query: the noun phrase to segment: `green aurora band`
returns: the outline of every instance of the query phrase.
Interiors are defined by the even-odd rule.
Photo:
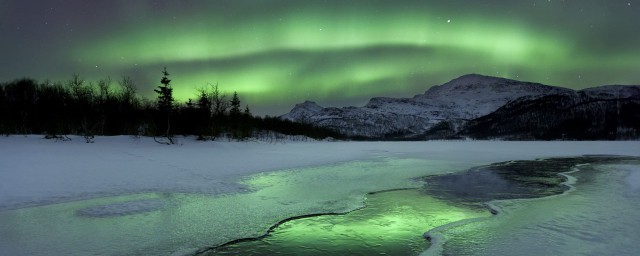
[[[623,9],[614,15],[614,8],[604,8],[596,1],[583,1],[579,3],[560,3],[541,1],[523,4],[506,1],[488,1],[496,4],[442,1],[328,1],[242,1],[189,2],[175,3],[161,1],[160,7],[144,0],[133,4],[117,1],[112,6],[115,19],[100,22],[97,30],[78,40],[73,40],[65,57],[70,63],[69,74],[75,72],[90,80],[110,76],[130,75],[138,82],[142,94],[152,98],[151,88],[158,84],[162,67],[167,66],[172,76],[175,95],[180,101],[196,97],[196,88],[218,83],[227,92],[237,91],[245,103],[260,109],[259,114],[281,114],[294,104],[308,99],[329,105],[359,105],[374,96],[410,96],[464,74],[477,73],[577,88],[616,83],[637,83],[640,79],[636,68],[640,65],[640,54],[632,42],[640,42],[640,36],[627,34],[638,30],[625,23],[632,22],[633,6],[620,5]],[[47,77],[53,79],[68,79],[69,75],[64,73]],[[581,7],[582,13],[566,10]]]
[[[495,73],[509,76],[513,68],[532,69],[539,63],[553,64],[565,61],[570,51],[560,39],[540,33],[523,33],[528,30],[516,25],[486,24],[481,18],[455,21],[451,23],[430,18],[434,16],[416,11],[416,13],[388,13],[383,20],[370,13],[355,13],[340,15],[290,15],[278,20],[259,23],[247,23],[232,27],[196,28],[181,31],[182,24],[175,26],[156,26],[149,28],[135,28],[101,44],[101,39],[80,51],[79,56],[90,56],[85,61],[93,63],[103,62],[108,66],[154,65],[158,63],[166,63],[180,78],[180,84],[203,85],[207,82],[220,82],[222,87],[236,90],[243,95],[261,95],[265,101],[279,100],[292,96],[329,97],[340,96],[351,98],[362,94],[363,90],[371,92],[366,97],[394,91],[399,86],[406,85],[402,80],[417,76],[425,76],[438,70],[466,69],[470,72],[480,69],[484,73]],[[194,89],[186,86],[176,90],[176,96],[183,99],[194,96]],[[486,60],[495,66],[488,69],[480,68]],[[387,83],[387,87],[370,85],[376,82]],[[415,86],[420,86],[421,79],[417,79]],[[164,33],[168,38],[157,38]],[[282,96],[283,89],[290,91]]]

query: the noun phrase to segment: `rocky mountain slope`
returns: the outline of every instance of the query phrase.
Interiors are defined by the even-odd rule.
[[[533,100],[517,100],[502,107],[490,114],[468,122],[461,131],[450,130],[449,132],[480,139],[498,138],[524,140],[551,140],[558,139],[581,140],[605,140],[637,139],[640,135],[640,86],[603,86],[570,93],[544,96]]]
[[[554,97],[561,98],[564,105],[579,104],[594,101],[609,101],[640,96],[636,86],[608,86],[586,89],[578,92],[570,89],[508,79],[471,74],[462,76],[442,85],[433,86],[423,94],[416,95],[411,98],[392,98],[382,97],[372,98],[364,107],[324,108],[311,101],[298,104],[288,113],[280,117],[288,120],[313,124],[322,127],[329,128],[349,136],[378,139],[426,139],[471,136],[485,137],[490,136],[498,137],[518,131],[509,131],[504,134],[493,134],[484,129],[495,131],[497,126],[503,127],[507,116],[517,114],[508,111],[517,109],[526,112],[528,107],[537,108],[538,112],[564,110],[560,108],[543,108],[540,102],[551,102],[555,104]],[[499,119],[481,119],[492,114],[499,110],[501,114],[499,118],[504,123],[492,125],[487,124]],[[521,118],[534,118],[528,115]],[[598,105],[591,108],[605,107]],[[625,107],[633,107],[625,103]],[[522,120],[517,121],[525,124]]]

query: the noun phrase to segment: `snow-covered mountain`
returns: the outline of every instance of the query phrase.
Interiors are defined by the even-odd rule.
[[[311,101],[298,104],[288,113],[280,117],[288,120],[313,124],[318,126],[332,129],[347,135],[372,138],[409,138],[421,135],[439,123],[445,121],[456,130],[467,121],[489,114],[511,101],[525,97],[533,99],[547,95],[569,93],[574,90],[540,84],[474,74],[462,76],[442,85],[433,86],[423,94],[416,95],[412,98],[395,98],[381,97],[373,98],[363,107],[324,108]]]

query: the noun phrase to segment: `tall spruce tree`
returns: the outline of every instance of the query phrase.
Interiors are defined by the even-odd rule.
[[[242,120],[241,115],[242,115],[240,103],[241,103],[238,95],[237,92],[234,92],[233,96],[230,102],[231,107],[229,111],[230,125],[231,131],[234,138],[238,139],[242,138],[241,132]]]
[[[198,127],[196,128],[198,132],[198,140],[205,140],[214,139],[216,134],[213,134],[212,123],[212,110],[211,93],[205,88],[201,88],[203,89],[199,89],[199,97],[197,103],[197,107]]]
[[[169,142],[166,144],[175,144],[173,137],[171,133],[171,116],[173,107],[173,103],[174,99],[172,93],[172,89],[170,85],[171,80],[167,77],[170,75],[167,71],[165,66],[162,72],[163,75],[160,81],[162,85],[158,86],[158,88],[153,90],[158,94],[158,100],[157,102],[159,111],[163,117],[166,117],[166,132],[165,136]]]
[[[239,98],[237,92],[234,92],[233,96],[230,103],[231,104],[231,108],[229,112],[229,113],[232,118],[236,118],[240,116],[242,112],[241,111],[241,103]]]
[[[248,105],[246,105],[244,110],[243,115],[246,117],[251,117],[252,115],[250,109]]]

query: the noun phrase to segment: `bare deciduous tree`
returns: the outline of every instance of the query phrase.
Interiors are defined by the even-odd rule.
[[[124,76],[120,82],[119,80],[120,90],[120,95],[119,95],[122,102],[134,105],[135,101],[135,95],[137,90],[136,86],[134,82],[130,77],[126,76]]]
[[[223,93],[220,92],[219,89],[217,82],[215,85],[211,84],[209,84],[210,88],[211,92],[210,90],[211,99],[213,110],[212,112],[216,115],[220,116],[225,115],[227,111],[230,107],[230,103],[226,99],[227,96]]]

